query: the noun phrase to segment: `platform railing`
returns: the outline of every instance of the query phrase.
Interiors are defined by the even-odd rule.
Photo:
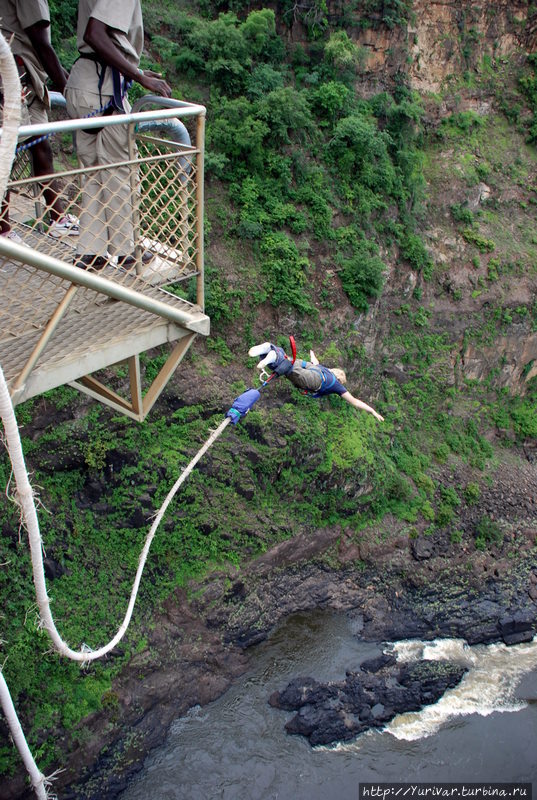
[[[45,125],[20,127],[19,140],[22,145],[29,136],[47,135],[61,145],[54,175],[36,178],[28,170],[28,151],[23,149],[15,161],[9,186],[11,224],[26,245],[42,254],[75,266],[79,264],[79,237],[56,233],[43,190],[50,179],[63,202],[66,214],[79,219],[82,225],[99,226],[103,216],[114,233],[115,245],[105,251],[107,262],[87,271],[141,293],[147,287],[161,286],[194,303],[202,310],[204,306],[203,233],[203,149],[205,109],[201,106],[175,101],[165,101],[172,107],[140,111],[129,114],[80,120],[62,120]],[[46,274],[35,267],[15,267],[0,238],[0,287],[4,299],[0,303],[0,338],[45,326],[50,318],[50,305],[59,306],[70,286],[54,280],[54,266]],[[130,155],[120,161],[83,169],[78,166],[71,142],[77,131],[98,129],[107,126],[127,126]],[[97,184],[100,188],[96,219],[91,215],[92,191]],[[177,142],[176,125],[181,125],[187,135]],[[87,295],[73,302],[91,303],[97,300]],[[82,202],[84,192],[86,196],[86,212]],[[158,102],[158,98],[148,98],[147,102]]]
[[[139,375],[135,375],[137,401],[126,411],[141,420],[197,334],[208,335],[210,322],[204,313],[203,176],[205,107],[146,95],[129,114],[77,120],[63,119],[43,125],[24,126],[19,129],[20,150],[15,160],[9,185],[9,215],[12,228],[21,236],[22,246],[0,235],[0,357],[14,402],[18,402],[46,387],[61,384],[63,372],[70,382],[106,365],[123,356],[137,364],[137,355],[158,341],[178,342],[172,358],[141,408],[141,387]],[[117,162],[80,168],[76,153],[77,132],[122,125],[127,130],[128,152]],[[99,248],[100,262],[87,264],[80,249],[81,237],[56,229],[45,194],[50,202],[52,189],[62,202],[65,214],[102,243],[103,221],[111,244]],[[55,171],[53,175],[34,177],[27,142],[38,135],[50,137],[55,157]],[[82,331],[90,352],[101,347],[101,354],[87,359],[88,371],[75,376],[76,368],[62,369],[62,352],[69,355],[70,341],[76,332],[79,349]],[[43,369],[51,352],[56,372],[35,381],[33,368]],[[107,320],[107,346],[91,340],[96,328]],[[135,308],[143,315],[137,335]],[[151,334],[151,317],[162,329]],[[121,306],[107,307],[111,301],[120,301]],[[173,326],[162,330],[163,319]],[[98,386],[100,400],[107,393]],[[123,403],[114,397],[110,405]]]

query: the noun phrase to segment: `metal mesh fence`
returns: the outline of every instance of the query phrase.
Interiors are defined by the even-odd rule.
[[[53,148],[67,167],[55,171],[54,176],[33,177],[31,151],[23,150],[15,160],[9,185],[9,218],[12,229],[21,237],[24,245],[78,267],[93,271],[113,282],[150,295],[168,304],[186,306],[203,296],[203,253],[200,244],[202,225],[199,179],[200,160],[203,156],[203,142],[196,142],[196,116],[189,118],[192,145],[176,141],[164,124],[152,121],[149,113],[149,123],[135,124],[127,114],[117,118],[119,124],[128,128],[129,154],[125,160],[85,169],[79,168],[69,132],[63,131],[53,143]],[[106,296],[90,289],[78,289],[63,311],[58,310],[72,286],[70,282],[27,265],[0,256],[0,360],[9,364],[18,360],[14,355],[21,346],[21,339],[37,341],[53,315],[60,313],[78,329],[82,318],[109,301]],[[51,213],[52,200],[61,198],[66,225],[58,224]],[[170,111],[170,119],[175,120],[181,113]],[[17,372],[18,366],[14,362],[11,371]],[[92,251],[92,242],[99,244]],[[92,255],[101,256],[92,262]]]

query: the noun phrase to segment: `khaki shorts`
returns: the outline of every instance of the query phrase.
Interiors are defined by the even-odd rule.
[[[48,106],[36,96],[34,91],[31,87],[26,89],[25,94],[25,98],[21,105],[21,116],[20,125],[45,124],[48,122]],[[0,101],[0,125],[3,121],[3,101]]]
[[[34,91],[31,87],[27,87],[25,100],[21,107],[21,125],[38,124],[46,124],[48,121],[48,106],[36,96]]]

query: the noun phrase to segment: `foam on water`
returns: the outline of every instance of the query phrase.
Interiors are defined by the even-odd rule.
[[[527,703],[515,697],[515,689],[524,675],[537,667],[537,636],[532,642],[513,646],[498,644],[470,646],[462,639],[440,639],[429,642],[414,640],[395,642],[390,649],[401,663],[419,660],[445,660],[465,665],[468,670],[459,685],[448,691],[433,705],[427,706],[420,711],[398,715],[383,730],[400,740],[411,741],[431,736],[450,720],[457,717],[475,714],[486,716],[494,712],[515,712],[525,707]],[[347,751],[359,748],[364,735],[350,743],[339,743],[334,749]],[[371,731],[364,736],[376,736],[379,732]]]
[[[455,639],[436,640],[432,642],[400,642],[394,644],[393,650],[399,661],[410,661],[422,658],[426,660],[447,660],[465,665],[469,669],[459,685],[448,691],[434,704],[419,711],[397,716],[385,729],[396,738],[410,741],[435,734],[441,726],[454,717],[472,714],[486,716],[494,712],[511,712],[520,710],[527,704],[515,697],[515,689],[522,676],[537,666],[537,637],[532,642],[508,647],[503,644],[481,645],[470,647],[463,640]]]

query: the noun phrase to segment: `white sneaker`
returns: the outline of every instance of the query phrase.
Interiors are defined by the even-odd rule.
[[[49,227],[48,234],[54,238],[60,238],[64,236],[78,236],[80,231],[79,223],[79,219],[75,216],[71,214],[66,214],[59,219],[51,223]]]
[[[272,350],[257,364],[257,369],[262,370],[266,366],[276,361],[277,357],[277,353]]]
[[[266,342],[256,346],[251,347],[248,352],[249,357],[255,357],[261,355],[265,355],[271,348],[270,342]]]
[[[10,229],[9,231],[0,234],[2,236],[9,239],[19,245],[24,245],[24,242],[20,235],[14,230]]]

